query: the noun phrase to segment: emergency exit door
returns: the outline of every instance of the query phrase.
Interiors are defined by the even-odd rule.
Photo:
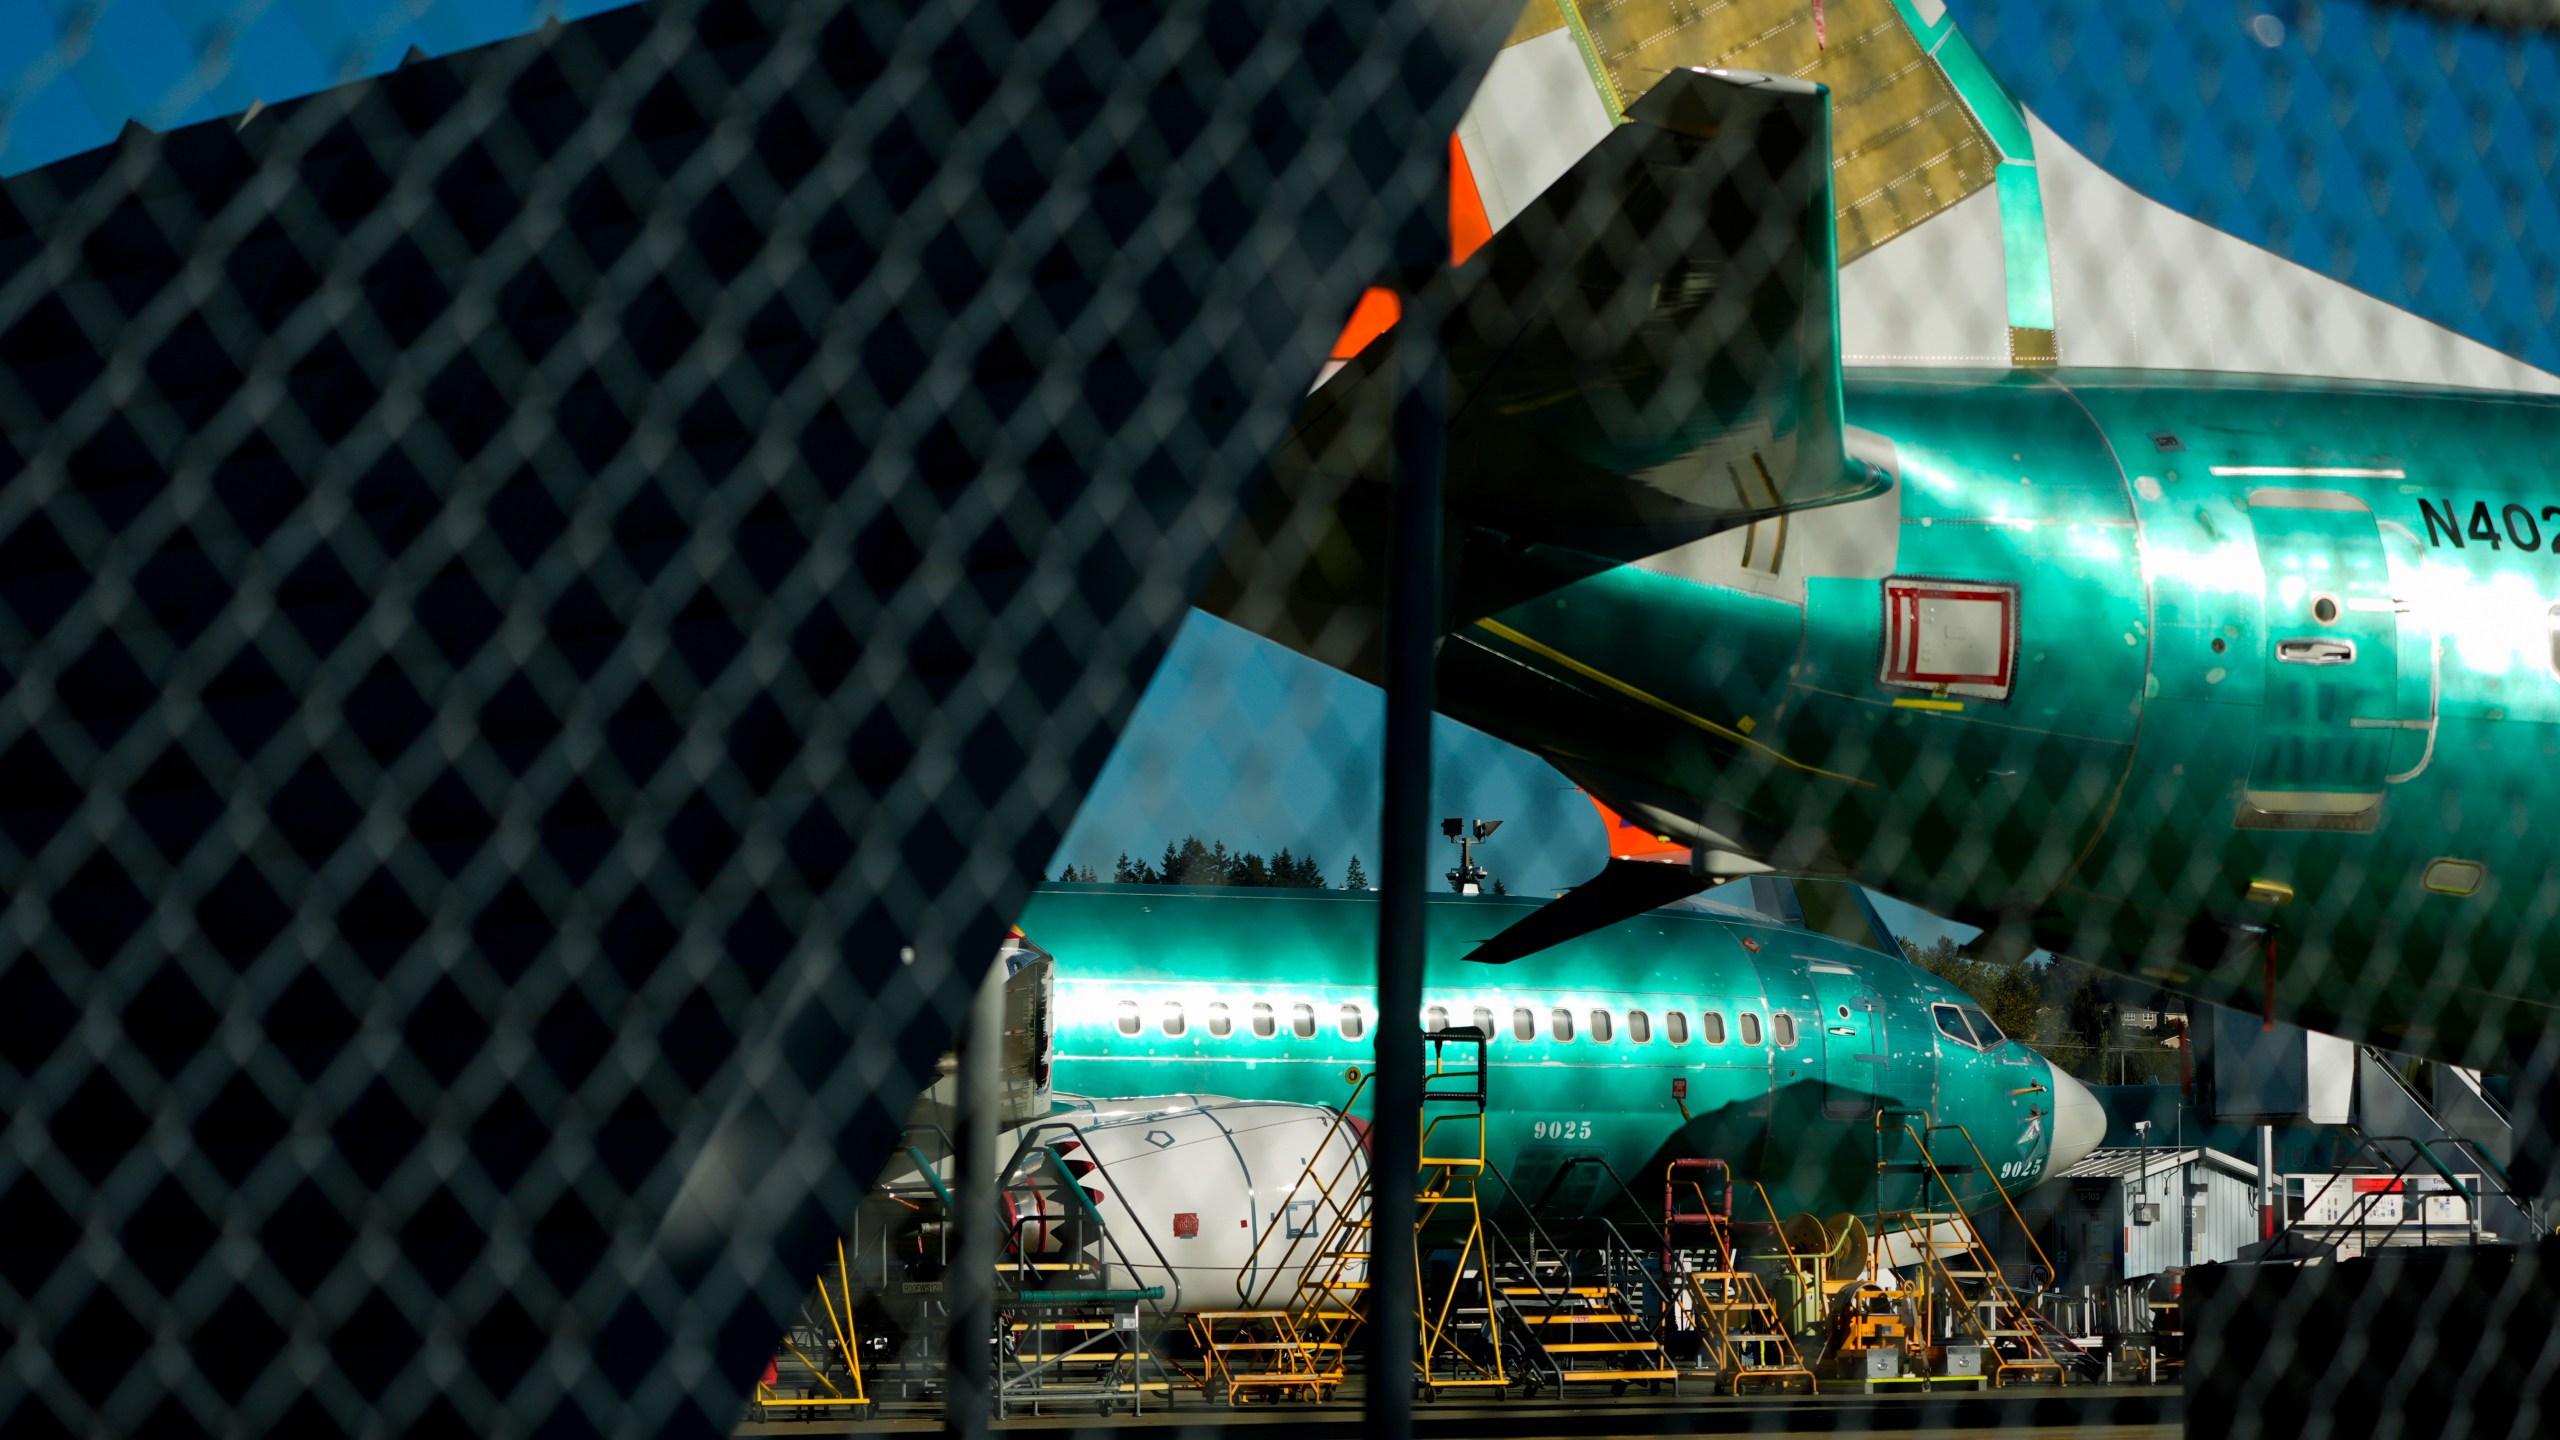
[[[2368,831],[2377,826],[2398,725],[2399,617],[2380,531],[2369,505],[2353,495],[2327,490],[2271,489],[2252,493],[2248,503],[2264,576],[2265,676],[2259,742],[2237,821],[2244,828]]]
[[[1821,1015],[1825,1072],[1824,1113],[1831,1118],[1858,1119],[1874,1113],[1877,1095],[1890,1091],[1890,1059],[1881,997],[1853,973],[1817,965],[1810,968]]]

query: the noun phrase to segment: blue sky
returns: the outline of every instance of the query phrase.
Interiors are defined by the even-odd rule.
[[[523,33],[550,17],[574,18],[614,7],[625,0],[0,0],[0,173],[11,174],[107,142],[130,118],[156,130],[242,111],[254,100],[277,101],[392,68],[411,46],[440,55]]]

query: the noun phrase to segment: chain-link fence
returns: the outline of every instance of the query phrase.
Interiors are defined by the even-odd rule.
[[[932,1416],[977,1374],[1002,1413],[1334,1403],[1380,1388],[1376,1308],[1417,1205],[1415,1387],[1454,1402],[1418,1429],[2054,1425],[2532,1433],[2553,1380],[2548,1162],[2560,990],[2560,868],[2538,832],[2560,776],[2560,523],[2548,216],[2560,45],[2531,16],[2352,5],[2119,8],[1854,0],[888,7],[845,0],[652,0],[90,149],[70,142],[0,184],[0,1306],[9,1433],[719,1431]],[[8,153],[114,62],[115,7],[67,7],[16,57]],[[207,20],[185,94],[216,94],[290,15]],[[1380,687],[1443,715],[1431,771],[1381,719]],[[1424,1087],[1393,956],[1398,912],[1415,927]],[[952,1056],[993,955],[1005,1008]]]
[[[614,12],[160,135],[142,129],[7,183],[0,653],[6,655],[8,1159],[3,1179],[11,1349],[0,1407],[15,1432],[723,1430],[950,1034],[977,968],[1039,874],[1349,306],[1442,173],[1403,138],[1450,128],[1501,27],[1430,7],[664,4]]]

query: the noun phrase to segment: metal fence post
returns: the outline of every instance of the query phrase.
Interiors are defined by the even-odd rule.
[[[1393,434],[1395,470],[1387,628],[1381,887],[1372,1151],[1371,1249],[1366,1408],[1367,1432],[1378,1440],[1399,1440],[1410,1433],[1413,1387],[1408,1378],[1418,1344],[1414,1187],[1420,1152],[1421,999],[1429,852],[1435,657],[1440,628],[1442,472],[1446,399],[1439,317],[1424,286],[1408,286],[1396,335]]]
[[[958,1054],[953,1190],[958,1241],[943,1280],[947,1316],[945,1408],[946,1433],[969,1440],[991,1433],[994,1381],[992,1354],[994,1279],[997,1264],[999,1063],[1004,1019],[1003,969],[995,966],[979,985],[962,1025]]]

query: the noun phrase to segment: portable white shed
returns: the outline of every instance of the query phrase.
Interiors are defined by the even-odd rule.
[[[2054,1261],[2065,1289],[2139,1278],[2182,1266],[2230,1260],[2260,1232],[2255,1165],[2215,1149],[2122,1147],[2099,1149],[2057,1175],[2040,1193],[2053,1202]]]

